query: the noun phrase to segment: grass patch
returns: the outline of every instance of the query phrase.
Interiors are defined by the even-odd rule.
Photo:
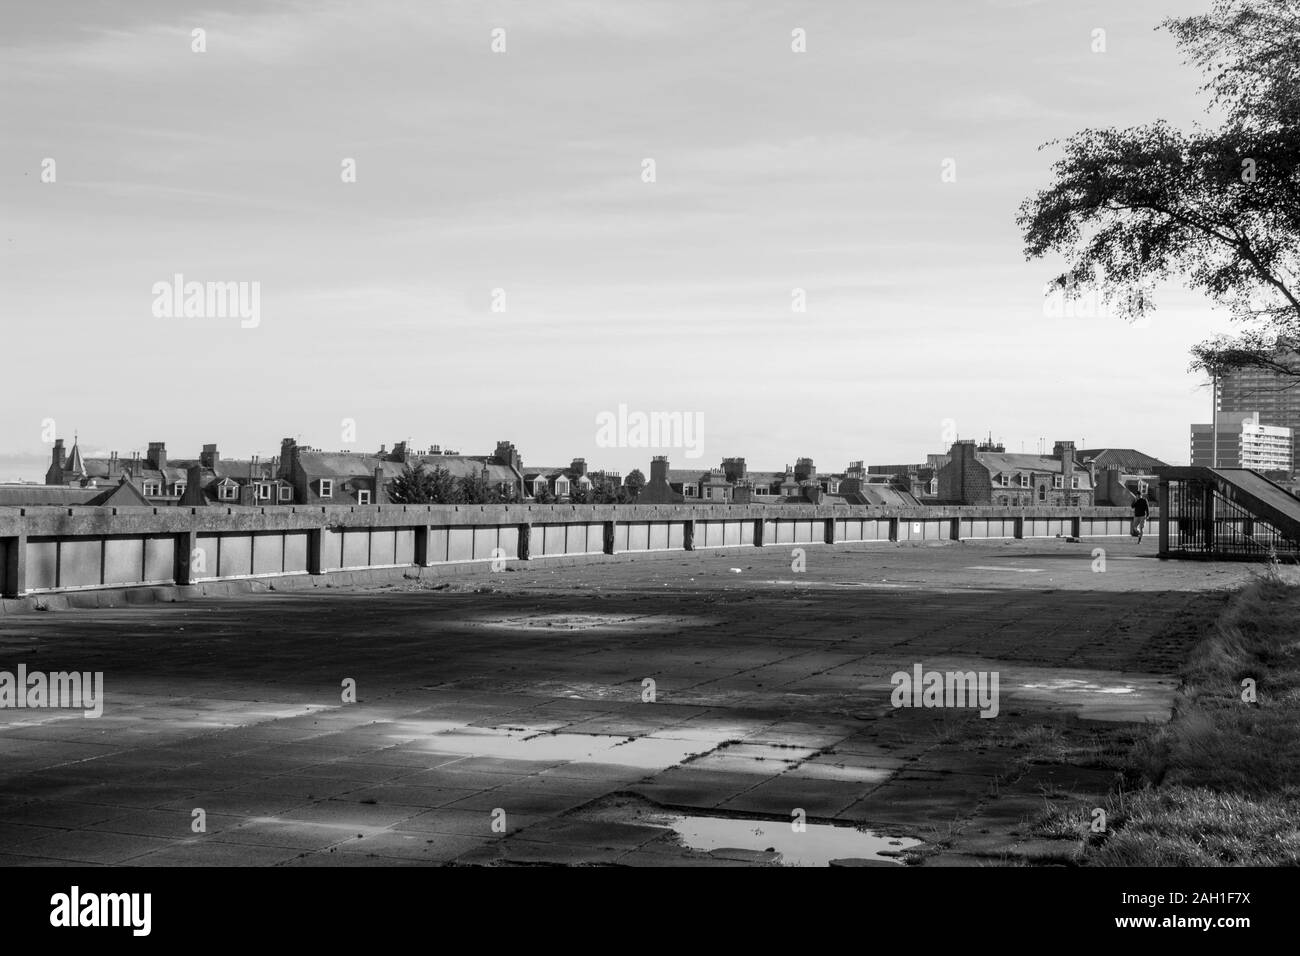
[[[1125,769],[1127,793],[1111,803],[1108,833],[1091,848],[1086,863],[1103,866],[1300,865],[1300,586],[1286,583],[1271,569],[1237,593],[1189,655],[1171,721],[1134,743]],[[1243,699],[1245,681],[1254,682],[1254,701]]]

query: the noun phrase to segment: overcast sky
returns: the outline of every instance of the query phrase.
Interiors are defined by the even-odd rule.
[[[1020,201],[1046,182],[1051,155],[1037,147],[1086,126],[1204,121],[1198,74],[1182,64],[1159,19],[1204,8],[1197,0],[915,0],[911,3],[711,0],[287,3],[124,1],[8,5],[0,35],[0,457],[0,478],[39,477],[48,458],[44,420],[89,454],[165,440],[172,457],[192,457],[209,441],[227,455],[272,454],[289,434],[317,447],[371,450],[400,439],[489,454],[498,438],[515,440],[526,462],[646,470],[652,449],[598,447],[596,416],[619,409],[702,415],[701,457],[669,449],[675,468],[741,454],[756,468],[776,468],[807,455],[822,469],[917,461],[944,448],[944,424],[1033,452],[1041,439],[1138,448],[1175,463],[1187,461],[1188,423],[1208,419],[1209,393],[1187,369],[1189,345],[1228,325],[1195,294],[1164,289],[1149,324],[1044,315],[1043,286],[1057,262],[1025,263],[1014,218]],[[260,319],[155,317],[153,286],[179,273],[188,281],[260,282]],[[807,312],[792,312],[793,289],[806,289]],[[505,29],[506,53],[491,51],[493,29]],[[194,28],[206,30],[206,53],[192,52]],[[791,51],[794,29],[806,31],[806,53]],[[56,182],[41,182],[44,159],[55,159]],[[356,183],[341,181],[346,158],[356,160]],[[956,182],[941,181],[944,160],[956,160]],[[491,311],[493,289],[505,290],[505,312]],[[1105,29],[1105,53],[1092,53],[1095,28]],[[656,182],[643,182],[643,159],[654,159]],[[355,442],[344,443],[342,420],[355,420]]]

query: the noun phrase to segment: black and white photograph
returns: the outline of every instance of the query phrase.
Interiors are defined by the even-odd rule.
[[[947,923],[1146,943],[1201,935],[1226,948],[1286,925],[1279,877],[1300,855],[1300,0],[6,0],[0,7],[0,902],[7,926],[65,942],[198,942],[269,920],[263,941],[344,944],[331,913],[417,933],[434,916],[520,933],[559,920],[686,921],[751,889],[825,919],[951,901]],[[658,870],[755,869],[694,886]],[[502,907],[500,894],[536,901],[536,916]]]

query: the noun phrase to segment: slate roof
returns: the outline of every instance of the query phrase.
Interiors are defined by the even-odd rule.
[[[1077,449],[1076,457],[1083,460],[1091,459],[1097,467],[1119,467],[1124,473],[1137,474],[1153,474],[1154,467],[1166,465],[1163,461],[1132,448]]]
[[[405,464],[372,454],[360,454],[344,452],[325,452],[298,450],[299,465],[309,476],[345,478],[373,477],[375,467],[381,468],[384,479],[395,478],[403,474],[406,463],[413,469],[422,463],[427,471],[441,466],[453,477],[477,477],[483,474],[486,465],[488,480],[492,482],[515,482],[517,473],[509,466],[497,463],[491,456],[453,456],[449,455],[409,456]]]
[[[990,471],[990,475],[1027,473],[1031,472],[1061,474],[1061,460],[1055,457],[1030,454],[984,452],[976,452],[976,460]],[[1074,475],[1079,478],[1081,489],[1091,487],[1091,479],[1086,469],[1076,461]]]
[[[102,488],[85,488],[76,486],[24,484],[0,485],[0,507],[31,507],[84,505],[102,492]]]

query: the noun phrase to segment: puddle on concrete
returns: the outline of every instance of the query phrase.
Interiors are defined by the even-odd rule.
[[[640,628],[659,628],[671,624],[678,624],[685,619],[664,615],[579,613],[538,613],[504,618],[484,619],[476,622],[484,626],[534,630],[559,630],[620,629],[632,626]]]
[[[650,735],[637,737],[614,735],[553,732],[544,727],[517,726],[508,728],[489,728],[435,721],[402,721],[388,737],[408,745],[413,743],[435,754],[504,758],[549,763],[601,763],[656,770],[674,766],[686,759],[713,750],[725,739],[728,728],[720,728],[697,739],[678,739]],[[423,729],[418,738],[411,731]]]
[[[663,824],[674,830],[683,844],[694,850],[709,852],[737,849],[752,852],[775,851],[777,865],[807,867],[828,866],[831,860],[864,860],[904,865],[891,855],[921,844],[920,840],[889,836],[845,826],[806,824],[803,832],[795,832],[790,822],[734,819],[705,816],[675,816],[666,818]]]

